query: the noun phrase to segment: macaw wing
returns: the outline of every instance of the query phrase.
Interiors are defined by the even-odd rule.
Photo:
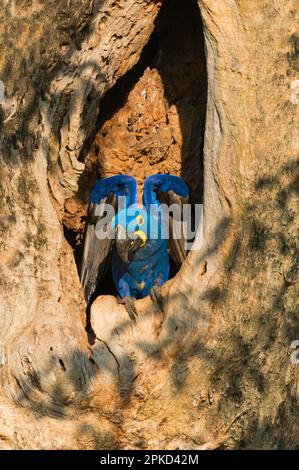
[[[176,205],[173,211],[169,210],[169,249],[170,255],[175,264],[180,267],[187,255],[185,234],[183,216],[183,205],[189,203],[189,189],[188,187],[182,178],[173,175],[161,174],[156,174],[147,178],[144,185],[144,205],[147,206],[151,204],[166,204],[170,209],[172,205]]]
[[[87,219],[81,265],[81,273],[80,278],[84,291],[86,302],[89,303],[90,299],[96,288],[98,282],[105,273],[110,264],[110,253],[114,245],[114,239],[108,234],[112,226],[112,219],[119,209],[118,204],[118,197],[122,196],[127,198],[124,202],[127,206],[136,201],[137,195],[137,186],[134,178],[124,175],[117,175],[115,176],[98,181],[91,192],[90,202]],[[108,236],[100,237],[98,231],[100,226],[102,232],[106,232]],[[106,212],[107,205],[110,210]]]
[[[109,265],[109,254],[113,246],[113,240],[108,237],[100,240],[96,235],[96,227],[98,222],[104,217],[96,214],[101,214],[100,205],[109,204],[116,209],[116,197],[114,193],[111,193],[107,198],[103,199],[100,204],[90,203],[85,232],[83,252],[81,267],[81,282],[84,289],[85,297],[88,304],[91,296],[95,290],[98,280],[102,277]]]
[[[184,230],[183,211],[183,205],[188,203],[189,199],[188,197],[180,196],[172,190],[168,190],[167,192],[158,191],[157,195],[160,202],[165,204],[169,207],[176,203],[178,210],[169,213],[169,252],[170,256],[175,264],[180,267],[186,258],[187,254],[186,247],[186,242]]]

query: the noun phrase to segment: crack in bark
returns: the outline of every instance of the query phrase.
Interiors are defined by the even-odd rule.
[[[96,339],[105,345],[106,348],[110,354],[111,354],[115,361],[117,365],[117,368],[118,376],[120,379],[120,365],[118,360],[116,356],[110,348],[106,342],[96,336]]]

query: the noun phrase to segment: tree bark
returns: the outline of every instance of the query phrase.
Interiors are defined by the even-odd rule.
[[[179,273],[162,287],[163,312],[147,298],[137,302],[138,320],[134,325],[112,296],[99,297],[91,308],[91,322],[97,339],[89,345],[85,327],[85,305],[72,249],[65,239],[62,226],[65,202],[76,194],[85,163],[86,147],[93,134],[104,97],[114,84],[136,64],[152,32],[162,2],[147,0],[28,2],[24,0],[17,3],[2,1],[0,77],[5,86],[5,99],[0,105],[2,119],[0,141],[1,163],[1,242],[0,433],[0,448],[36,449],[121,448],[293,448],[298,446],[299,412],[298,365],[291,361],[291,342],[299,339],[297,298],[298,162],[298,39],[295,28],[298,13],[292,0],[264,0],[255,4],[241,0],[200,0],[199,6],[203,21],[208,79],[208,93],[204,148],[204,212],[203,239],[196,250],[191,251]]]

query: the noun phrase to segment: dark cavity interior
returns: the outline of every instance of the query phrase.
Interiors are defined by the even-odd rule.
[[[72,198],[66,201],[63,221],[66,238],[73,248],[77,265],[80,273],[80,258],[90,191],[94,183],[100,178],[122,173],[129,174],[136,178],[141,197],[144,179],[152,173],[170,173],[182,176],[190,187],[193,203],[201,203],[203,198],[203,149],[207,93],[207,79],[202,20],[196,0],[166,0],[163,5],[156,21],[154,31],[137,64],[115,83],[101,101],[97,122],[94,131],[82,151],[81,160],[85,162],[86,168],[80,179],[78,193]],[[115,294],[111,271],[101,281],[95,296],[102,294]],[[176,274],[174,268],[171,274]]]

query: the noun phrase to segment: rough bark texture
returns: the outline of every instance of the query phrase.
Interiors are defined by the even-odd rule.
[[[95,344],[89,346],[85,329],[85,307],[72,249],[64,237],[62,222],[68,220],[66,202],[79,194],[82,175],[95,141],[106,149],[109,161],[111,148],[108,133],[121,140],[124,129],[114,130],[119,114],[126,115],[131,98],[101,126],[101,106],[112,87],[136,65],[151,36],[161,3],[149,0],[39,1],[1,2],[1,76],[7,94],[1,106],[1,193],[1,242],[0,444],[2,448],[239,448],[298,448],[299,410],[298,365],[292,364],[290,343],[299,338],[297,296],[298,288],[297,261],[298,205],[298,38],[296,34],[297,10],[292,0],[264,0],[254,4],[244,0],[200,0],[199,5],[203,21],[208,77],[208,94],[204,149],[204,238],[199,249],[191,252],[179,273],[163,287],[163,314],[148,298],[137,302],[139,319],[135,327],[113,297],[99,297],[92,306],[91,320],[96,336]],[[161,76],[152,65],[134,86],[146,79],[159,82]],[[165,114],[172,106],[166,95]],[[187,142],[180,122],[181,138]],[[174,114],[181,112],[175,104]],[[200,147],[198,152],[200,176]]]

